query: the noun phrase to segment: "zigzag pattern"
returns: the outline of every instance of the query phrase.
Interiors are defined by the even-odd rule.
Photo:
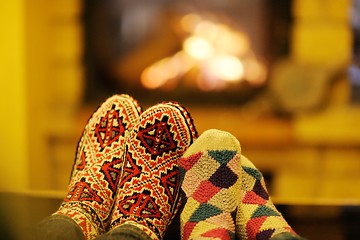
[[[122,178],[120,182],[121,191],[117,194],[117,201],[112,216],[112,229],[122,224],[134,224],[143,230],[153,239],[162,239],[166,229],[175,215],[179,205],[178,197],[179,185],[179,173],[177,163],[178,159],[198,135],[193,125],[192,120],[186,110],[186,109],[175,103],[162,103],[150,108],[141,115],[139,122],[132,130],[126,143],[127,149]]]
[[[125,136],[127,131],[136,123],[141,112],[141,108],[136,101],[127,95],[115,95],[104,102],[94,113],[88,121],[78,145],[70,182],[67,194],[59,209],[55,214],[63,214],[68,216],[75,220],[82,229],[87,239],[92,239],[97,235],[106,231],[110,223],[109,215],[113,206],[118,184],[120,180],[121,173],[123,165],[123,157],[125,150]]]

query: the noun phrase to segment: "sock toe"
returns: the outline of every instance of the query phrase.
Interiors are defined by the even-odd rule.
[[[215,150],[231,150],[239,152],[241,152],[241,147],[239,141],[231,134],[227,132],[215,129],[211,129],[204,131],[201,135],[188,149],[184,155],[184,157],[187,157],[191,155],[202,151]]]

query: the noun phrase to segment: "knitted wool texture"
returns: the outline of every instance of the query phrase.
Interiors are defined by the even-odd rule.
[[[141,108],[135,100],[127,95],[115,95],[108,99],[96,110],[88,121],[78,145],[75,160],[72,171],[68,191],[61,206],[55,214],[62,214],[67,216],[74,220],[80,227],[84,233],[85,239],[94,239],[97,235],[106,231],[110,223],[109,215],[113,206],[123,164],[123,158],[125,146],[125,137],[136,122],[141,112]]]
[[[181,189],[186,196],[184,200],[185,204],[180,216],[182,239],[221,239],[226,240],[235,238],[235,217],[237,205],[239,204],[241,177],[240,159],[241,151],[239,142],[230,133],[212,129],[204,132],[194,143],[180,160],[179,163],[182,185]]]
[[[242,172],[241,174],[242,178],[241,193],[241,202],[238,208],[236,218],[237,235],[238,235],[240,239],[259,240],[267,240],[281,233],[288,232],[293,233],[293,236],[297,236],[296,235],[279,211],[275,207],[270,198],[266,188],[264,179],[261,173],[246,157],[242,156],[241,159]]]
[[[126,141],[127,148],[123,173],[119,186],[116,203],[113,211],[111,225],[112,229],[125,224],[132,224],[143,230],[152,239],[162,239],[168,226],[171,222],[177,211],[179,206],[179,179],[178,158],[182,156],[187,149],[197,136],[197,133],[190,115],[185,108],[178,104],[168,102],[156,105],[148,109],[141,115],[138,123],[134,127]]]

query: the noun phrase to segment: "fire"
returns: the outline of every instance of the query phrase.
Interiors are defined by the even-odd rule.
[[[223,88],[227,83],[232,84],[242,81],[247,81],[251,84],[256,85],[263,85],[267,76],[267,71],[265,65],[252,53],[250,41],[245,33],[233,29],[229,26],[222,23],[205,19],[199,15],[192,13],[182,17],[180,21],[180,25],[183,31],[187,34],[182,43],[182,50],[172,56],[159,60],[148,67],[142,72],[141,81],[144,87],[151,89],[159,88],[171,81],[178,80],[193,68],[198,68],[199,76],[194,78],[197,82],[198,87],[202,90],[213,90]]]

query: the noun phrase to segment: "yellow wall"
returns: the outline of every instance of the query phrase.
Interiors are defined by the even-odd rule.
[[[0,63],[0,98],[1,106],[0,129],[0,190],[21,190],[27,188],[28,168],[27,161],[28,159],[27,154],[28,150],[27,141],[27,127],[26,91],[25,46],[25,30],[24,11],[25,5],[24,0],[13,0],[11,1],[1,1],[0,4]]]
[[[73,132],[74,118],[81,99],[82,83],[82,67],[81,63],[82,55],[81,20],[80,22],[81,0],[17,0],[13,1],[0,1],[0,93],[1,107],[0,130],[0,191],[9,190],[14,191],[46,189],[54,189],[56,185],[55,177],[58,172],[62,172],[57,165],[54,146]],[[70,163],[73,159],[74,153],[68,156]],[[66,169],[66,176],[70,170],[71,162]],[[71,149],[75,151],[76,141]]]
[[[71,141],[71,154],[67,155],[64,161],[64,170],[57,163],[57,152],[63,155],[64,150],[58,150],[57,146],[68,139],[69,135],[76,132],[78,139],[80,134],[73,130],[81,99],[82,83],[82,59],[81,8],[81,0],[26,0],[26,75],[28,84],[27,91],[28,100],[27,105],[29,113],[28,120],[29,160],[29,190],[43,190],[54,189],[58,188],[56,175],[63,172],[66,185],[71,168],[77,141]],[[60,189],[65,189],[64,183]]]
[[[328,0],[324,1],[304,0],[294,0],[293,12],[295,23],[293,27],[292,50],[293,59],[301,63],[313,63],[322,65],[327,64],[347,64],[351,58],[352,36],[351,30],[349,26],[349,12],[351,4],[351,0]]]

